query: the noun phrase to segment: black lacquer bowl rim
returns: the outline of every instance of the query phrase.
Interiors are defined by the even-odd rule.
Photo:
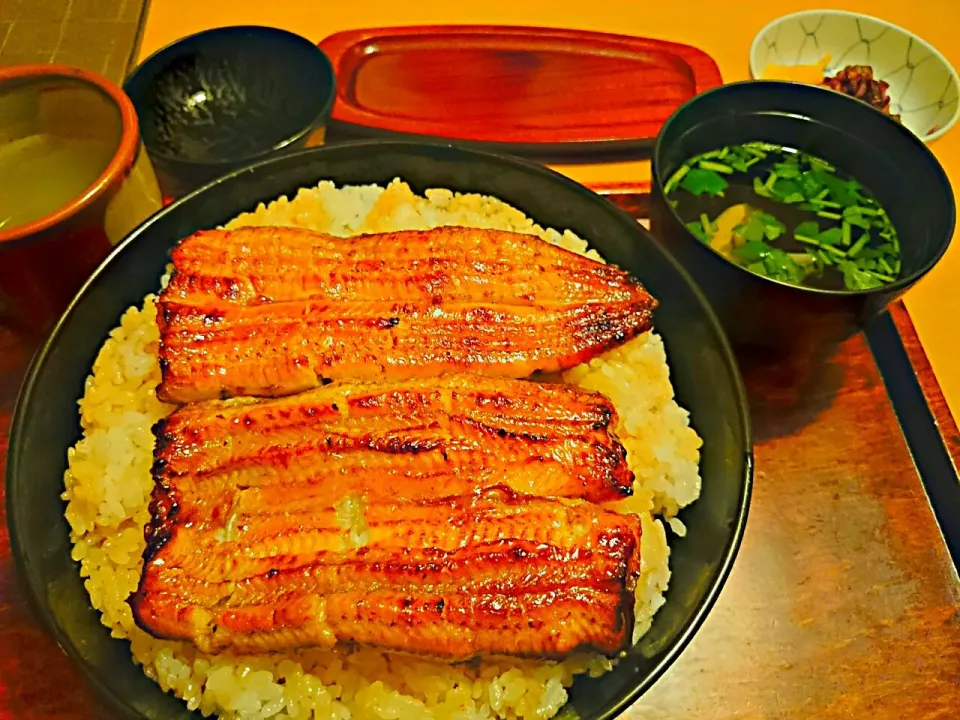
[[[734,388],[738,415],[736,424],[744,440],[741,459],[740,491],[735,516],[730,519],[729,539],[722,551],[716,575],[671,646],[650,670],[638,678],[626,695],[598,712],[597,720],[611,720],[621,714],[655,683],[674,662],[697,632],[713,607],[731,571],[744,535],[753,485],[753,462],[752,439],[746,390],[732,349],[715,314],[700,290],[683,268],[631,217],[586,188],[559,173],[521,159],[465,149],[454,144],[434,144],[397,141],[390,142],[366,141],[303,150],[252,164],[217,179],[174,202],[143,223],[115,248],[91,276],[71,302],[34,358],[21,388],[11,425],[6,472],[7,491],[6,506],[11,548],[19,580],[36,615],[99,696],[109,707],[125,717],[134,717],[135,711],[113,692],[107,678],[93,671],[70,641],[45,599],[39,578],[31,571],[24,554],[25,540],[18,507],[21,481],[15,479],[22,474],[22,428],[31,405],[38,400],[36,388],[59,337],[96,281],[127,247],[137,242],[157,220],[179,212],[195,198],[202,196],[242,175],[268,171],[272,165],[321,154],[381,149],[385,151],[456,154],[459,161],[468,162],[472,159],[524,171],[534,181],[566,186],[567,190],[595,199],[600,212],[612,213],[623,226],[649,242],[680,275],[701,307],[721,346],[721,359]]]
[[[331,61],[324,51],[305,37],[285,29],[270,26],[252,25],[229,25],[200,31],[173,41],[153,52],[130,71],[123,80],[123,89],[136,105],[135,93],[131,94],[131,82],[143,75],[156,75],[165,69],[167,56],[178,51],[184,46],[197,44],[208,38],[236,36],[240,38],[251,35],[272,36],[299,45],[312,56],[316,62],[310,70],[310,78],[313,83],[325,82],[330,86],[325,100],[315,113],[313,121],[281,140],[273,143],[270,147],[230,159],[202,160],[163,152],[153,147],[145,147],[152,160],[190,167],[220,168],[225,171],[265,159],[294,145],[324,124],[324,120],[329,119],[336,97],[336,74]],[[305,68],[298,68],[299,73]]]

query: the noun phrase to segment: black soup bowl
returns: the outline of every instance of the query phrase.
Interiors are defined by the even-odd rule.
[[[517,160],[452,147],[399,143],[364,143],[312,149],[280,156],[233,173],[166,207],[133,233],[104,262],[73,301],[33,363],[18,402],[10,439],[7,472],[7,505],[12,549],[22,582],[45,625],[113,711],[121,718],[200,718],[150,680],[131,661],[128,643],[113,639],[91,607],[71,551],[62,495],[67,449],[82,436],[76,404],[100,347],[127,307],[141,304],[145,295],[156,291],[174,243],[195,231],[217,227],[238,214],[326,179],[339,184],[385,184],[400,176],[417,192],[436,187],[495,195],[517,207],[544,226],[568,228],[590,241],[606,258],[636,275],[661,302],[654,316],[671,361],[671,375],[679,403],[690,411],[693,425],[704,440],[701,457],[702,496],[680,514],[689,529],[686,538],[672,538],[671,578],[666,604],[658,613],[651,629],[611,673],[597,679],[580,678],[571,690],[571,707],[585,720],[615,717],[651,685],[677,657],[705,619],[731,569],[744,530],[752,482],[752,447],[745,393],[732,352],[708,303],[683,269],[635,221],[593,193],[550,170]]]
[[[141,63],[126,80],[123,87],[138,112],[144,146],[154,164],[164,195],[177,198],[233,170],[276,153],[322,144],[335,97],[335,74],[331,63],[323,51],[304,37],[278,28],[255,26],[227,26],[187,36],[157,51]]]
[[[735,347],[762,350],[761,355],[771,359],[805,355],[848,338],[930,271],[947,250],[955,227],[955,203],[951,185],[934,155],[914,134],[870,105],[831,90],[788,82],[756,81],[729,84],[695,97],[679,108],[661,129],[653,153],[652,230],[703,289]],[[754,274],[713,251],[689,231],[665,196],[664,186],[683,162],[698,154],[751,141],[762,141],[801,150],[824,159],[868,188],[886,210],[900,237],[902,268],[895,281],[883,287],[861,291],[827,290],[796,286]]]

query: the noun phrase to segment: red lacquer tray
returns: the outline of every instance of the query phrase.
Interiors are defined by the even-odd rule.
[[[690,46],[657,40],[587,31],[528,27],[455,25],[361,29],[334,34],[319,43],[336,68],[338,91],[332,117],[334,128],[350,135],[437,138],[491,146],[515,153],[545,157],[649,150],[663,122],[685,100],[722,82],[718,66],[708,54]]]

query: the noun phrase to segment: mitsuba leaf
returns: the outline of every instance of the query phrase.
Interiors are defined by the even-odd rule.
[[[686,174],[681,182],[681,187],[694,195],[699,196],[706,193],[712,196],[722,196],[728,186],[728,182],[718,173],[714,171],[701,168],[693,168]]]

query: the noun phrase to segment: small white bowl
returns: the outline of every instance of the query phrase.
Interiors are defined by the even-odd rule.
[[[940,52],[913,33],[885,21],[862,14],[831,10],[811,10],[783,16],[766,25],[754,39],[750,51],[750,68],[753,78],[760,79],[767,65],[814,65],[829,53],[830,59],[825,71],[828,77],[848,65],[870,65],[873,69],[875,78],[889,83],[890,111],[901,116],[902,123],[926,143],[948,132],[960,115],[960,79],[952,66]]]

